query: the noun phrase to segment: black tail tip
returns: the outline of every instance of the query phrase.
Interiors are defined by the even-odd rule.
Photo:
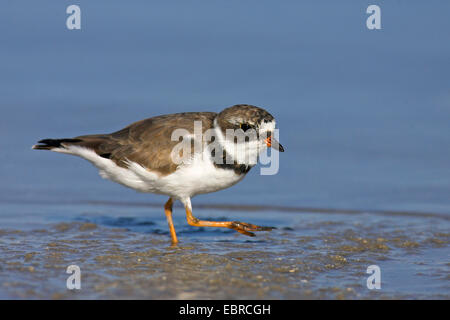
[[[79,139],[44,139],[39,141],[38,140],[38,144],[32,146],[32,149],[39,150],[50,150],[54,148],[65,147],[60,144],[65,143],[74,143],[82,141]]]

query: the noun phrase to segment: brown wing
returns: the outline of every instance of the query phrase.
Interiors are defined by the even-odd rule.
[[[162,175],[166,175],[174,171],[177,165],[171,161],[171,154],[173,147],[180,142],[171,140],[172,133],[175,129],[180,128],[186,129],[193,134],[194,127],[194,121],[201,121],[203,130],[204,131],[213,126],[214,117],[218,114],[211,112],[192,112],[190,113],[181,113],[154,117],[136,122],[119,131],[110,134],[100,135],[87,135],[74,138],[75,144],[79,145],[92,149],[101,156],[112,160],[119,166],[126,167],[126,160],[130,160],[139,164],[152,171],[156,171]]]

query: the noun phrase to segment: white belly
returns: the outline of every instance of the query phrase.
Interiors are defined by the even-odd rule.
[[[234,170],[217,168],[209,159],[202,160],[198,159],[191,164],[181,167],[173,173],[167,176],[162,178],[157,181],[158,189],[164,190],[166,194],[170,193],[171,195],[183,198],[184,197],[191,197],[200,194],[213,192],[227,188],[242,180],[245,174],[236,174]]]

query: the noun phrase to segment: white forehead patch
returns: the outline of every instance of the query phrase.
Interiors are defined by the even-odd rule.
[[[269,122],[262,122],[259,129],[260,133],[269,131],[273,131],[275,130],[276,122],[277,121],[273,120]]]

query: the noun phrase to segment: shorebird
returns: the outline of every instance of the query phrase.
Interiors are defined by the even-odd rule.
[[[173,200],[180,200],[185,207],[188,225],[200,227],[221,227],[233,229],[247,236],[254,236],[254,231],[270,231],[274,227],[265,227],[237,221],[204,221],[193,217],[191,199],[195,195],[214,192],[230,187],[243,179],[256,162],[248,160],[258,156],[262,150],[271,147],[281,152],[285,151],[280,143],[274,138],[275,118],[265,110],[256,106],[240,104],[225,109],[219,113],[211,112],[189,112],[157,116],[136,122],[114,133],[86,135],[73,138],[40,140],[32,149],[46,150],[78,156],[89,161],[98,168],[100,176],[141,192],[160,194],[170,196],[164,207],[173,245],[178,242],[172,217]],[[189,149],[175,149],[181,145],[179,139],[174,139],[173,134],[177,129],[185,131],[184,142],[188,141]],[[234,135],[227,135],[231,131],[245,134],[246,140],[238,140]],[[201,126],[200,137],[191,134],[196,130],[196,126]],[[198,142],[202,148],[196,149],[191,146]],[[212,138],[208,140],[203,137],[208,132]],[[243,158],[240,150],[246,150]],[[179,156],[179,160],[174,161],[174,156]]]

